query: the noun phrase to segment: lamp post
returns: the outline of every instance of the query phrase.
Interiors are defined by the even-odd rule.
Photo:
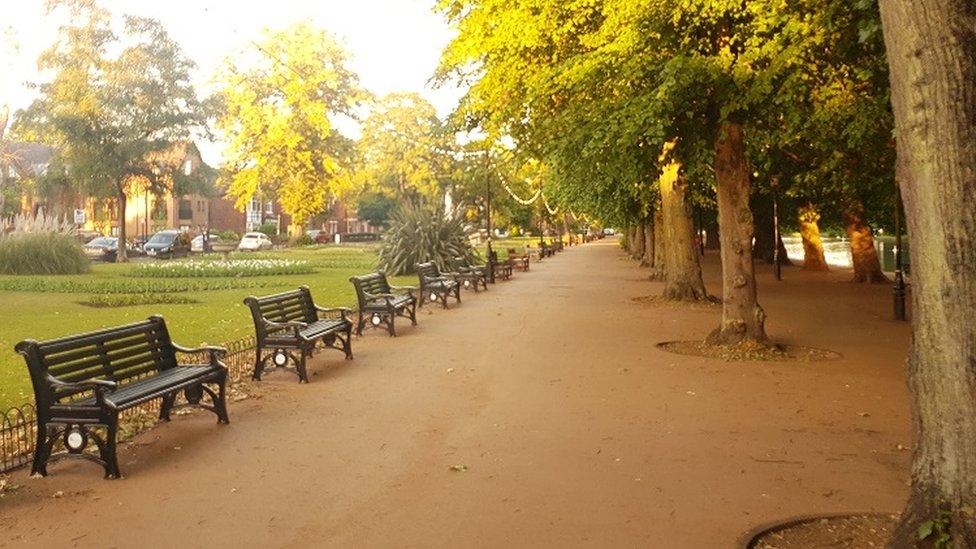
[[[486,222],[488,235],[487,236],[487,250],[489,266],[489,282],[495,284],[495,265],[497,262],[497,258],[494,253],[492,246],[491,200],[490,158],[489,157],[489,152],[486,148],[484,152],[485,158],[485,172],[486,194]]]
[[[906,320],[906,307],[905,303],[906,289],[902,268],[902,251],[901,206],[900,191],[896,193],[895,224],[896,239],[895,250],[895,280],[893,290],[893,301],[894,319],[901,321]]]

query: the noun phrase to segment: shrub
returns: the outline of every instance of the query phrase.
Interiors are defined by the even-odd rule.
[[[158,293],[150,293],[148,294],[119,294],[95,295],[89,296],[86,300],[78,302],[79,304],[96,308],[113,308],[142,305],[165,304],[189,304],[198,303],[198,301],[183,295],[178,294]]]
[[[306,261],[300,261],[280,259],[240,259],[236,260],[200,261],[182,261],[162,263],[149,263],[141,264],[133,270],[132,275],[139,277],[162,278],[230,277],[243,277],[277,275],[306,274],[316,272]]]
[[[52,232],[13,232],[0,238],[0,274],[27,275],[76,274],[87,272],[91,265],[78,241],[68,234]]]
[[[312,246],[318,243],[308,234],[303,234],[295,240],[294,243],[295,246]]]
[[[468,260],[476,260],[476,253],[468,240],[461,216],[447,215],[440,209],[406,204],[393,213],[388,231],[380,248],[379,268],[391,274],[398,275],[413,272],[415,263],[433,261],[443,270],[448,270],[450,260],[455,257],[462,257]]]
[[[278,228],[276,224],[272,223],[265,223],[256,228],[257,232],[263,233],[270,238],[274,237],[278,235]]]

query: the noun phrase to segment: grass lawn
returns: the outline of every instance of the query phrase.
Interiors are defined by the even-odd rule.
[[[262,253],[232,254],[232,258],[276,258],[308,261],[317,272],[310,274],[262,276],[234,278],[149,278],[132,276],[140,263],[120,264],[95,264],[89,274],[39,277],[1,275],[0,283],[0,411],[34,399],[26,367],[22,358],[12,350],[16,343],[27,338],[43,340],[140,320],[154,314],[164,315],[175,342],[191,346],[205,343],[218,344],[247,336],[253,332],[253,325],[243,299],[248,295],[261,295],[292,289],[302,284],[309,285],[317,302],[324,306],[355,306],[355,293],[347,278],[376,269],[376,244],[301,248]],[[93,308],[79,302],[118,293],[131,293],[174,294],[197,302]],[[503,258],[507,247],[523,248],[529,237],[495,241],[495,247]],[[392,283],[416,285],[416,277],[395,277]]]

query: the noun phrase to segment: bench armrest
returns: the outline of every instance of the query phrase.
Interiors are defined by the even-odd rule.
[[[331,314],[339,313],[343,319],[347,319],[347,315],[352,313],[352,309],[347,307],[324,307],[313,305],[317,312]]]
[[[117,387],[117,383],[109,380],[93,379],[77,382],[66,382],[58,379],[48,374],[47,381],[51,388],[81,391],[91,390],[95,393],[96,402],[99,406],[103,405],[105,392],[113,392]]]
[[[204,346],[192,348],[182,346],[172,342],[171,344],[175,351],[182,353],[191,354],[208,353],[210,358],[211,364],[216,364],[220,362],[220,360],[226,358],[227,354],[227,349],[222,347],[214,346]]]

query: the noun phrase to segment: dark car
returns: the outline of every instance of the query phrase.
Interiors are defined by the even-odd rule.
[[[162,258],[184,257],[188,255],[191,247],[189,235],[178,230],[163,230],[153,235],[146,243],[143,247],[143,249],[147,256]]]
[[[110,237],[100,236],[90,241],[83,246],[85,252],[88,257],[93,260],[99,260],[108,262],[112,262],[116,261],[118,253],[118,243],[119,241],[117,237]]]

